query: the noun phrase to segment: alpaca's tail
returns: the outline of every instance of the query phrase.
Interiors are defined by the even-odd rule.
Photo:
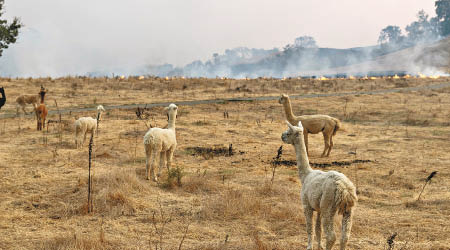
[[[82,126],[81,122],[80,120],[76,120],[74,123],[75,129],[75,137],[77,138],[81,132]]]
[[[155,134],[151,133],[152,129],[150,129],[144,136],[144,144],[146,145],[148,145],[146,144],[151,145],[154,140],[155,140],[154,135]]]
[[[342,125],[339,119],[335,118],[332,117],[332,119],[334,122],[335,123],[333,132],[333,136],[337,134],[336,133],[342,126]]]
[[[351,212],[352,207],[356,204],[357,200],[356,189],[352,182],[345,177],[346,178],[339,178],[336,182],[337,187],[335,199],[335,202],[338,209],[338,214],[342,214],[346,212]]]
[[[144,146],[146,157],[147,155],[147,161],[150,156],[153,150],[153,143],[155,139],[153,134],[151,132],[151,128],[144,136]]]

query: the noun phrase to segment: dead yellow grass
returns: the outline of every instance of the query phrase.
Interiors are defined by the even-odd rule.
[[[142,138],[147,129],[142,121],[138,120],[133,110],[108,110],[101,124],[100,133],[95,141],[93,165],[93,184],[94,213],[87,214],[87,180],[88,152],[87,145],[79,150],[75,149],[70,123],[78,116],[94,116],[95,112],[63,114],[67,124],[60,133],[57,125],[50,128],[48,133],[35,131],[35,121],[31,118],[10,118],[0,120],[0,226],[1,249],[142,249],[151,248],[178,249],[182,240],[182,249],[297,249],[306,247],[305,223],[299,193],[300,187],[296,167],[277,166],[273,183],[271,163],[281,143],[280,135],[286,128],[282,107],[275,101],[259,102],[234,102],[207,105],[181,106],[177,124],[178,145],[174,165],[182,169],[181,185],[164,185],[168,171],[163,170],[162,182],[158,184],[145,180],[145,158]],[[330,158],[319,158],[323,144],[321,135],[310,135],[311,162],[332,164],[325,170],[337,170],[347,175],[357,187],[358,201],[349,249],[383,249],[389,236],[396,232],[396,249],[448,249],[450,236],[448,228],[450,219],[450,176],[448,172],[450,140],[450,88],[438,90],[346,97],[315,98],[292,101],[295,114],[327,114],[340,118],[344,127],[335,137],[335,146]],[[263,80],[177,79],[168,81],[161,79],[120,81],[115,79],[66,78],[42,79],[10,79],[3,84],[11,101],[19,92],[31,93],[43,83],[61,108],[89,106],[109,103],[140,103],[257,95],[267,95],[338,92],[388,88],[400,85],[413,86],[431,84],[430,79],[386,80],[334,80],[327,83],[313,80]],[[192,154],[191,147],[216,148],[228,146],[233,143],[234,156]],[[152,125],[163,126],[167,124],[162,108],[152,108],[149,119]],[[421,201],[415,201],[430,171],[439,171],[422,195]],[[288,145],[283,145],[282,160],[295,160],[295,151]],[[355,160],[369,160],[373,161],[341,166],[332,162],[350,162]],[[1,112],[15,112],[12,103],[8,102]],[[173,98],[163,89],[164,85],[174,91]],[[436,78],[433,83],[448,81]],[[226,110],[230,114],[227,119],[223,114]],[[243,86],[252,91],[242,91]]]

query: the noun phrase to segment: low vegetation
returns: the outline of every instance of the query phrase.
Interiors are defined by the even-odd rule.
[[[166,79],[153,78],[142,80],[131,78],[121,81],[109,78],[66,78],[42,79],[5,79],[3,84],[10,100],[23,93],[34,93],[42,84],[47,88],[46,104],[50,111],[57,110],[52,99],[56,99],[62,116],[50,112],[47,119],[67,122],[68,126],[53,125],[47,130],[37,132],[33,116],[0,118],[0,197],[0,230],[2,237],[0,248],[5,249],[274,249],[306,249],[305,219],[300,199],[300,183],[292,147],[283,146],[280,154],[281,134],[286,128],[282,106],[278,101],[228,102],[220,104],[179,105],[176,101],[249,96],[279,96],[281,91],[290,94],[349,92],[364,90],[394,88],[396,79],[352,80],[335,79],[336,84],[326,84],[320,80],[276,79],[235,80],[223,79],[169,79],[172,92],[169,96]],[[333,151],[328,158],[320,158],[323,148],[323,135],[309,135],[310,167],[341,171],[355,184],[359,200],[354,211],[352,235],[348,243],[349,249],[385,249],[391,246],[396,249],[447,249],[450,244],[450,233],[446,229],[450,216],[450,177],[448,172],[450,88],[372,95],[358,95],[347,98],[338,96],[291,100],[294,114],[308,111],[327,114],[341,120],[343,127],[335,137]],[[180,109],[177,120],[177,148],[170,172],[163,170],[158,182],[146,180],[143,137],[149,126],[165,127],[168,121],[162,107],[146,107],[145,115],[137,116],[135,109],[108,109],[109,104],[165,102],[176,103]],[[103,115],[98,134],[95,138],[92,161],[92,184],[93,212],[87,214],[88,146],[75,149],[73,122],[79,117],[92,115],[92,111],[65,113],[69,107],[94,107],[100,104],[108,111]],[[409,87],[448,82],[449,78],[431,79],[403,79]],[[8,101],[1,109],[0,117],[15,113],[15,106]],[[239,92],[236,87],[244,85],[253,92]],[[433,171],[438,171],[432,178],[428,178]],[[209,121],[203,125],[197,121]]]

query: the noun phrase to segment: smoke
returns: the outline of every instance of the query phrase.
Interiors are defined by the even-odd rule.
[[[9,19],[17,15],[25,25],[16,44],[11,45],[0,59],[0,75],[16,77],[41,76],[89,75],[93,76],[117,74],[132,75],[176,75],[212,77],[221,76],[229,77],[288,76],[345,66],[374,59],[373,48],[336,49],[320,48],[297,49],[271,48],[282,46],[299,34],[309,34],[317,38],[323,46],[335,47],[358,46],[375,41],[377,33],[383,25],[411,20],[415,10],[423,7],[429,11],[433,9],[433,3],[424,4],[422,0],[397,0],[393,9],[392,1],[382,0],[369,3],[356,0],[341,2],[330,0],[315,2],[281,0],[277,2],[267,0],[229,1],[180,0],[166,1],[150,1],[131,0],[126,3],[115,0],[80,1],[28,0],[6,0],[5,17]],[[214,51],[221,53],[213,56]],[[409,8],[399,8],[403,5]]]
[[[379,76],[401,74],[410,74],[415,75],[419,73],[427,75],[446,75],[450,65],[450,38],[437,41],[431,38],[422,40],[423,42],[410,47],[404,45],[374,46],[345,49],[322,48],[314,47],[310,48],[298,47],[294,45],[285,46],[284,50],[274,49],[270,50],[256,49],[251,49],[243,47],[225,51],[222,55],[214,54],[212,58],[205,62],[195,61],[185,66],[177,68],[167,64],[159,67],[153,67],[152,74],[162,76],[214,77],[244,78],[248,77],[252,78],[261,77],[294,77],[299,76],[310,77],[327,76],[331,77],[340,76]]]
[[[3,76],[52,76],[79,75],[100,76],[116,74],[127,75],[183,76],[190,77],[227,77],[231,78],[258,77],[293,77],[298,76],[349,75],[360,76],[377,74],[381,75],[385,72],[406,72],[410,74],[422,73],[428,75],[443,74],[450,64],[450,38],[429,44],[424,42],[418,45],[407,48],[403,45],[396,44],[345,49],[321,48],[317,47],[307,48],[290,45],[286,46],[282,49],[253,49],[242,47],[227,50],[222,54],[215,54],[209,59],[205,61],[197,60],[180,67],[169,64],[148,64],[149,58],[141,55],[132,55],[115,48],[103,50],[81,44],[77,41],[68,42],[62,45],[56,41],[62,35],[55,31],[44,36],[36,30],[26,27],[19,38],[18,42],[5,51],[0,61],[0,70]]]
[[[85,75],[91,73],[108,74],[111,72],[115,72],[119,74],[136,74],[136,69],[145,63],[145,58],[134,57],[131,61],[129,56],[125,57],[121,57],[120,51],[109,50],[101,50],[88,46],[73,40],[68,40],[61,44],[59,38],[64,35],[55,30],[44,35],[35,29],[25,27],[21,32],[16,44],[11,45],[4,53],[0,61],[0,70],[3,76],[22,76],[26,77],[31,76],[35,77],[48,76],[81,75]]]

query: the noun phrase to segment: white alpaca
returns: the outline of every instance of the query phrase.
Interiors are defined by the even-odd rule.
[[[144,137],[144,142],[146,157],[146,178],[149,179],[149,168],[150,166],[150,173],[154,181],[157,181],[158,177],[161,173],[162,168],[167,160],[167,168],[169,171],[172,162],[173,154],[175,150],[177,145],[175,127],[175,122],[177,114],[178,107],[174,104],[170,104],[166,109],[169,117],[168,126],[166,129],[158,128],[150,128]],[[156,176],[154,171],[158,160],[159,156],[159,170],[157,176]],[[152,159],[151,165],[149,166],[150,162],[150,157]]]
[[[296,153],[298,170],[302,185],[301,194],[301,198],[306,219],[306,223],[308,238],[308,250],[312,249],[312,223],[313,211],[317,212],[315,231],[318,245],[318,249],[322,249],[321,242],[321,221],[323,218],[323,228],[326,234],[326,250],[331,250],[336,238],[334,230],[334,217],[337,212],[343,215],[342,222],[342,230],[340,244],[340,249],[344,250],[350,235],[351,229],[352,208],[357,202],[356,190],[353,184],[344,174],[334,171],[325,172],[311,169],[306,151],[303,134],[303,127],[300,121],[297,128],[286,121],[290,128],[282,134],[282,138],[283,142],[294,145]]]
[[[82,147],[85,142],[87,133],[90,132],[92,136],[96,130],[97,126],[97,118],[87,117],[80,117],[79,119],[75,121],[75,142],[76,148]],[[103,106],[101,105],[100,104],[97,108],[97,116],[99,120],[100,120],[102,113],[106,111],[105,110]],[[80,137],[84,137],[83,138],[82,142]]]

